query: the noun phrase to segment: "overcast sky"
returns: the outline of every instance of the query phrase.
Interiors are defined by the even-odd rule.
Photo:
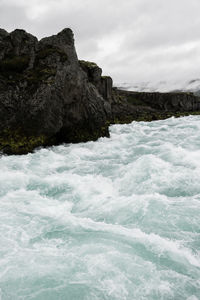
[[[69,27],[74,31],[76,47],[79,58],[97,62],[103,69],[103,73],[112,76],[115,82],[128,82],[176,80],[178,81],[190,79],[200,78],[200,0],[0,0],[0,27],[5,29],[9,32],[17,28],[22,28],[35,35],[39,38],[57,33],[64,28]]]

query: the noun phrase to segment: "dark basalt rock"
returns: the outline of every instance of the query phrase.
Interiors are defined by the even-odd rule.
[[[149,121],[168,117],[172,115],[184,115],[192,112],[198,113],[200,106],[199,98],[192,94],[182,93],[140,93],[123,91],[112,87],[112,77],[102,76],[102,70],[95,63],[78,60],[74,45],[73,32],[68,28],[55,35],[40,40],[24,31],[18,29],[10,33],[0,28],[0,151],[9,154],[22,154],[30,152],[36,147],[57,144],[65,142],[84,142],[90,140],[95,140],[101,136],[109,136],[108,127],[110,123],[123,123],[135,120],[145,120]]]
[[[200,114],[200,98],[191,93],[180,92],[176,93],[160,93],[156,92],[152,93],[145,92],[137,92],[121,90],[113,88],[112,116],[112,123],[123,123],[132,122],[133,120],[142,121],[149,121],[163,119],[173,116],[177,117],[192,114]]]
[[[80,66],[74,46],[73,32],[69,29],[65,29],[56,35],[38,41],[35,37],[22,30],[16,30],[9,34],[3,30],[0,31],[0,149],[7,153],[26,153],[32,150],[35,146],[56,144],[62,142],[78,142],[90,140],[94,140],[101,136],[108,136],[108,127],[105,122],[111,117],[111,104],[103,98],[97,87],[91,82],[87,75]]]
[[[106,100],[110,102],[112,101],[112,87],[113,85],[112,78],[108,76],[101,76],[102,74],[102,69],[97,66],[96,63],[92,62],[84,61],[85,60],[80,60],[79,63],[84,72],[86,72],[89,82],[90,82],[94,85],[95,85],[99,92],[103,97]]]

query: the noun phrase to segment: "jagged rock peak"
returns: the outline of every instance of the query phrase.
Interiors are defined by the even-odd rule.
[[[7,31],[1,28],[0,29],[0,37],[3,36],[5,36],[9,34]]]
[[[59,44],[65,45],[65,44],[69,45],[73,45],[74,43],[74,35],[71,29],[70,28],[66,28],[64,29],[55,35],[54,35],[47,37],[41,39],[40,42],[45,42],[46,44],[50,41],[55,43],[57,42]]]

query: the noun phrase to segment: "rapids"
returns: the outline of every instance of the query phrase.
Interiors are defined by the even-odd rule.
[[[9,300],[141,300],[145,299],[152,300],[195,300],[200,299],[200,149],[200,116],[190,116],[177,119],[173,118],[152,122],[136,122],[126,125],[115,125],[110,127],[111,138],[102,138],[95,142],[65,145],[37,150],[31,154],[20,156],[0,156],[0,300]]]

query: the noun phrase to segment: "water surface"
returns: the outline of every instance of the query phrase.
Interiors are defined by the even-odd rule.
[[[200,149],[200,116],[191,116],[178,119],[171,119],[147,123],[143,122],[110,126],[111,138],[102,138],[95,142],[67,145],[38,150],[34,153],[22,156],[1,156],[0,161],[0,300],[7,300],[118,300],[145,300],[180,299],[195,300],[200,299]]]

